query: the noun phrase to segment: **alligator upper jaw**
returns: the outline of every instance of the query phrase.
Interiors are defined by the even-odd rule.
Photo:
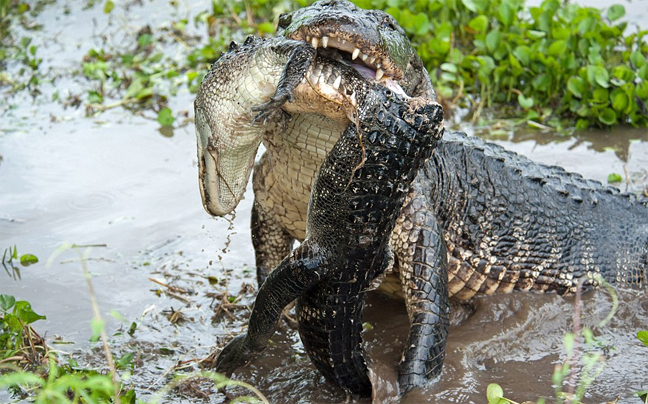
[[[372,46],[362,42],[359,38],[355,38],[357,35],[344,31],[340,31],[337,35],[332,32],[332,29],[316,28],[305,28],[296,31],[286,37],[290,39],[307,42],[317,49],[322,49],[337,50],[341,57],[353,64],[357,64],[365,67],[374,72],[374,79],[377,81],[392,79],[393,80],[401,80],[403,76],[403,72],[387,54],[376,50],[377,46]]]

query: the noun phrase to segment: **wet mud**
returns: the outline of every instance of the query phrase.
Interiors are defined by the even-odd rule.
[[[0,268],[0,293],[30,301],[35,311],[48,317],[33,325],[55,348],[71,354],[84,365],[104,366],[100,349],[89,341],[92,313],[78,254],[70,250],[56,257],[48,268],[46,261],[63,242],[94,246],[87,261],[115,356],[134,352],[136,360],[130,384],[144,400],[170,381],[170,374],[198,369],[198,362],[244,328],[256,290],[249,222],[252,195],[249,189],[234,218],[211,219],[202,208],[198,189],[195,138],[192,126],[176,127],[171,136],[160,134],[158,123],[115,109],[96,118],[85,118],[82,111],[66,110],[51,104],[32,105],[26,98],[22,109],[3,112],[0,139],[0,249],[15,245],[20,252],[38,255],[40,263],[20,270],[20,280]],[[488,383],[500,383],[507,397],[519,402],[553,396],[552,372],[565,358],[563,335],[573,329],[574,296],[522,293],[474,298],[469,306],[453,306],[452,321],[443,373],[436,382],[401,399],[396,396],[396,368],[409,323],[402,303],[372,292],[364,320],[372,326],[363,334],[375,374],[378,402],[409,403],[485,403]],[[586,402],[640,403],[634,392],[647,388],[648,349],[636,339],[636,331],[648,328],[648,304],[645,291],[618,288],[619,310],[608,325],[598,326],[612,309],[611,296],[603,289],[582,295],[583,324],[604,342],[591,350],[605,357],[605,368],[586,395]],[[520,131],[493,140],[536,161],[559,165],[604,183],[612,171],[628,179],[628,189],[639,191],[648,184],[648,131],[620,127],[612,131],[589,131],[567,138],[531,130]],[[235,373],[235,377],[259,388],[274,403],[344,403],[345,395],[324,380],[307,358],[295,330],[283,321],[268,350],[249,366]],[[75,25],[83,21],[64,22],[65,17],[52,11],[43,32],[77,32],[67,44],[63,40],[45,59],[50,66],[71,66],[88,48]],[[226,402],[226,396],[200,383],[167,395],[165,403]],[[193,95],[183,92],[171,100],[173,110],[192,114]],[[112,310],[120,312],[125,321],[109,316]],[[92,18],[88,17],[86,33],[92,32]],[[10,401],[5,392],[0,392],[0,402]],[[133,322],[137,326],[131,336],[127,331]],[[199,10],[209,7],[205,4],[193,6]],[[60,60],[66,53],[72,61]]]

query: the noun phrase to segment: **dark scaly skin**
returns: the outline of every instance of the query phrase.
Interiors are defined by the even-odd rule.
[[[250,38],[242,45],[231,44],[230,48],[212,68],[201,88],[195,104],[196,110],[199,159],[212,159],[218,163],[232,158],[232,149],[241,150],[239,138],[245,138],[243,146],[254,143],[268,132],[280,131],[286,120],[279,107],[291,112],[318,111],[333,119],[348,121],[348,116],[357,122],[357,113],[362,113],[362,120],[372,123],[373,115],[382,116],[387,112],[391,119],[379,125],[384,133],[399,133],[396,128],[413,131],[402,118],[403,100],[392,106],[396,111],[375,111],[383,106],[377,101],[364,101],[367,106],[357,109],[353,103],[357,94],[367,99],[370,85],[354,70],[348,66],[319,56],[313,58],[312,47],[299,42],[278,38],[268,40]],[[351,391],[365,394],[368,390],[368,379],[360,345],[362,298],[371,281],[390,263],[383,258],[373,263],[378,254],[385,255],[386,241],[407,188],[406,184],[400,184],[391,199],[382,193],[377,197],[373,194],[385,186],[394,186],[393,182],[382,183],[377,179],[376,186],[365,199],[383,199],[383,204],[373,201],[370,206],[357,208],[356,214],[372,209],[368,214],[372,220],[378,220],[383,212],[389,214],[382,219],[382,227],[388,227],[378,231],[360,222],[354,223],[357,231],[371,233],[363,239],[358,254],[341,255],[349,262],[354,261],[355,271],[344,271],[333,275],[332,282],[322,285],[323,291],[315,296],[328,301],[320,305],[305,300],[299,312],[303,326],[302,335],[309,352],[329,378]],[[220,178],[218,169],[213,172],[206,171],[204,162],[200,169],[201,189],[205,208],[212,214],[226,205],[216,201],[222,195],[205,185]],[[441,321],[438,334],[425,334],[424,342],[417,346],[416,351],[426,346],[443,346],[448,324]],[[336,218],[319,204],[312,216],[343,225],[349,215]],[[435,107],[434,122],[429,129],[440,137],[442,113],[436,104],[429,103],[428,108]],[[339,328],[346,330],[335,340],[323,341],[321,330],[334,330]],[[259,307],[264,307],[267,300],[275,301],[276,290],[265,290],[259,294]],[[329,246],[328,253],[340,258],[339,252],[354,243],[338,239],[336,248]],[[338,231],[325,232],[326,225],[314,219],[313,231],[324,232],[320,239],[330,235],[345,234]],[[443,298],[430,313],[448,312],[447,293],[438,295]],[[273,314],[266,311],[259,317],[268,321],[255,320],[252,324],[272,324]],[[381,244],[368,249],[369,236],[378,236]],[[277,85],[276,94],[271,97],[264,88],[269,85]],[[358,176],[371,167],[369,159],[360,170],[358,162]],[[377,168],[375,175],[384,177],[387,167]],[[433,355],[434,366],[440,367],[442,358]],[[246,349],[230,352],[235,357],[246,354]],[[429,323],[438,320],[431,313],[425,316]],[[420,165],[423,157],[406,163]],[[262,78],[250,80],[245,74],[253,74]],[[353,328],[348,327],[349,319],[357,319]],[[399,172],[392,167],[389,174],[393,176]],[[229,190],[232,184],[225,181],[224,189]],[[419,327],[415,325],[412,329],[421,335]],[[294,99],[293,103],[283,104],[288,99]],[[237,145],[228,149],[220,145]],[[336,269],[344,266],[338,260]],[[335,296],[345,300],[335,302]],[[222,111],[230,111],[224,118]],[[304,66],[302,72],[295,66]]]
[[[565,171],[561,167],[541,165],[501,147],[461,133],[447,133],[434,156],[420,173],[416,181],[426,184],[425,191],[429,204],[444,232],[449,251],[448,273],[450,294],[464,301],[476,294],[493,294],[514,290],[555,291],[562,294],[575,292],[578,285],[589,287],[598,286],[597,274],[612,284],[645,286],[648,273],[648,200]]]
[[[400,383],[402,392],[421,385],[441,371],[438,358],[443,356],[447,314],[436,301],[442,296],[450,295],[461,301],[479,293],[488,294],[513,290],[555,290],[561,293],[575,291],[578,278],[585,276],[584,283],[594,285],[592,274],[601,272],[609,281],[634,285],[646,283],[648,209],[645,202],[556,168],[549,168],[480,140],[456,133],[441,143],[440,150],[414,182],[391,237],[396,262],[393,269],[400,277],[400,286],[395,291],[393,282],[384,282],[382,287],[403,295],[412,325],[400,366]],[[252,233],[260,279],[289,253],[293,239],[303,240],[311,175],[300,175],[314,170],[345,127],[313,114],[295,114],[285,131],[264,139],[268,152],[255,170]],[[328,27],[327,35],[334,31],[350,40],[355,38],[364,54],[376,49],[388,58],[390,49],[382,46],[377,31],[391,29],[388,17],[376,23],[374,12],[358,9],[346,1],[316,3],[280,19],[280,32],[301,40]],[[408,94],[434,98],[426,71],[417,65],[415,55],[401,84]],[[438,276],[447,258],[449,264],[450,291],[446,289],[445,276]],[[298,161],[304,169],[282,170],[290,161]],[[299,146],[300,140],[315,147],[316,151]],[[324,136],[311,128],[327,128]],[[295,194],[292,189],[304,189]],[[335,19],[345,22],[336,25]]]
[[[350,124],[327,157],[316,179],[310,203],[306,240],[272,272],[261,287],[250,318],[248,332],[228,344],[218,358],[216,370],[228,374],[265,348],[284,307],[296,298],[300,334],[307,352],[316,366],[329,379],[351,394],[370,396],[372,391],[362,344],[362,316],[365,294],[390,263],[389,238],[412,181],[431,153],[443,131],[443,112],[438,104],[414,98],[408,103],[401,97],[379,86],[367,86],[359,103],[357,124]],[[442,305],[448,306],[447,297]]]
[[[263,138],[267,151],[255,168],[253,179],[255,200],[252,211],[251,229],[259,282],[290,252],[293,240],[303,240],[305,236],[306,207],[315,173],[325,155],[329,152],[344,127],[318,114],[294,114],[285,132]],[[445,273],[446,256],[440,228],[431,214],[416,214],[415,206],[425,199],[416,190],[426,187],[422,185],[412,189],[391,238],[395,260],[393,267],[386,269],[390,274],[381,286],[381,290],[404,296],[411,325],[399,367],[401,393],[425,384],[429,378],[440,375],[448,326],[447,285]],[[408,95],[435,101],[434,91],[428,74],[403,30],[391,16],[381,11],[361,9],[347,1],[319,1],[309,6],[280,17],[278,33],[292,39],[306,41],[312,44],[315,37],[318,53],[347,60],[352,59],[352,48],[358,48],[361,53],[355,61],[362,60],[362,53],[368,56],[362,63],[376,71],[378,61],[385,70],[385,77],[393,77]],[[342,50],[333,49],[333,40],[329,39],[328,47],[324,48],[324,36],[336,36],[346,41]]]

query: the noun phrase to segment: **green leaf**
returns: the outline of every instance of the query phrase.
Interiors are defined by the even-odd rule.
[[[21,265],[26,267],[33,264],[38,263],[38,259],[35,255],[29,254],[25,254],[20,257],[20,263]]]
[[[648,390],[643,390],[636,392],[636,394],[644,403],[648,402]]]
[[[271,34],[275,31],[274,24],[271,22],[264,22],[259,24],[258,24],[257,28],[260,33],[264,33]]]
[[[153,36],[150,34],[141,34],[138,39],[138,44],[141,46],[139,47],[144,47],[150,45],[153,41]]]
[[[604,108],[598,116],[599,121],[606,125],[613,125],[617,123],[617,117],[615,111],[610,108]]]
[[[578,115],[582,117],[589,117],[591,114],[591,109],[585,104],[581,104],[579,108],[578,108],[576,112],[577,114]]]
[[[99,340],[101,334],[103,329],[104,329],[104,324],[103,320],[96,318],[92,318],[91,323],[92,337],[91,335],[90,341],[95,342]]]
[[[564,335],[563,339],[563,343],[565,350],[569,356],[573,352],[575,337],[573,333],[569,332]]]
[[[456,65],[451,63],[444,63],[440,65],[440,69],[446,72],[453,73],[457,73],[458,71],[458,69]]]
[[[499,403],[500,399],[504,398],[503,397],[503,389],[499,385],[495,383],[492,383],[488,385],[486,394],[489,404],[494,404]]]
[[[126,319],[122,314],[115,310],[110,310],[109,315],[118,320],[122,322],[126,322]]]
[[[99,92],[93,90],[89,90],[88,93],[88,102],[92,103],[93,104],[101,104],[103,103],[103,99],[102,95],[98,93]]]
[[[453,92],[452,88],[446,86],[440,85],[438,85],[436,89],[439,96],[447,99],[452,97],[454,93]]]
[[[0,307],[3,311],[7,311],[12,307],[13,307],[15,303],[15,299],[14,296],[2,294],[1,296],[0,294]]]
[[[629,96],[624,91],[620,89],[616,89],[611,95],[612,101],[612,105],[613,109],[619,112],[624,113],[629,112],[629,107],[631,107],[631,100]]]
[[[46,317],[38,314],[33,311],[29,302],[25,301],[19,301],[15,303],[13,313],[19,318],[26,324],[30,324],[38,320],[42,319],[46,319]]]
[[[587,70],[588,80],[591,85],[599,84],[598,85],[604,88],[609,88],[609,75],[607,71],[604,67],[596,65],[588,65]]]
[[[504,25],[505,26],[510,26],[513,21],[514,14],[514,10],[512,6],[507,2],[502,2],[499,7],[499,14],[500,20]]]
[[[610,183],[619,183],[622,181],[622,177],[620,174],[616,173],[610,173],[607,178],[607,182]]]
[[[609,102],[609,91],[603,88],[598,88],[593,91],[592,96],[593,100],[595,103],[604,104],[608,104]]]
[[[587,17],[580,21],[577,28],[579,34],[583,35],[587,33],[592,31],[592,28],[596,25],[597,21],[594,17]]]
[[[530,64],[531,54],[531,49],[527,46],[522,45],[517,47],[516,48],[513,52],[514,55],[522,65],[528,66]]]
[[[493,58],[489,56],[478,56],[477,58],[481,66],[478,70],[478,74],[482,80],[486,80],[490,74],[495,68],[495,62]]]
[[[440,74],[440,80],[443,82],[449,82],[454,83],[458,81],[457,75],[455,74],[444,72]]]
[[[475,13],[478,12],[478,7],[474,0],[462,0],[462,4],[469,10]]]
[[[644,82],[648,81],[648,64],[644,64],[639,70],[638,72],[638,76],[645,81]]]
[[[428,32],[430,27],[430,23],[428,17],[425,13],[417,13],[414,17],[412,24],[412,32],[416,35],[423,35]]]
[[[640,68],[645,65],[646,61],[646,58],[637,50],[636,50],[630,55],[630,60],[632,63],[636,68]]]
[[[584,93],[587,89],[585,82],[582,78],[575,76],[571,76],[567,83],[567,87],[568,91],[578,98],[582,98]]]
[[[163,126],[171,126],[174,122],[174,118],[171,109],[167,107],[161,109],[158,114],[157,121]]]
[[[26,386],[43,386],[45,383],[45,379],[33,373],[18,371],[4,374],[0,378],[0,389],[5,389],[11,386],[21,385]]]
[[[607,16],[610,21],[614,21],[626,15],[626,11],[623,5],[616,4],[612,5],[608,11]]]
[[[127,333],[129,335],[132,337],[137,329],[137,324],[136,322],[132,322]]]
[[[602,68],[598,70],[597,71],[595,75],[596,82],[602,87],[607,88],[609,87],[609,73],[603,68]]]
[[[488,26],[488,18],[484,15],[480,15],[480,16],[473,18],[468,24],[469,27],[478,33],[480,33],[485,32]]]
[[[643,331],[639,331],[637,334],[637,338],[643,343],[647,346],[648,346],[648,331],[644,330]]]
[[[132,369],[134,368],[134,364],[133,362],[134,358],[134,354],[131,352],[127,352],[119,358],[116,364],[117,369]]]
[[[550,83],[551,80],[549,75],[545,73],[542,73],[533,78],[532,83],[533,88],[539,91],[543,91],[543,92],[548,90]]]
[[[114,8],[114,3],[112,0],[108,0],[104,5],[103,12],[107,14],[109,14]]]
[[[531,30],[527,31],[527,36],[528,34],[529,38],[534,40],[544,38],[547,34],[546,32],[534,30]]]
[[[528,109],[534,106],[534,101],[533,97],[526,97],[522,94],[518,94],[518,101],[521,107],[525,109]]]
[[[563,40],[557,40],[552,43],[548,50],[548,54],[555,57],[558,57],[564,54],[567,48],[567,41]]]
[[[585,119],[578,119],[576,123],[576,129],[583,130],[589,128],[589,121]]]
[[[493,30],[486,35],[486,44],[488,49],[492,54],[499,47],[501,40],[502,35],[500,31],[498,30]]]

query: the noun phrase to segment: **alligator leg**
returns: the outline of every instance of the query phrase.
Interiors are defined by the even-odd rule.
[[[265,122],[270,119],[277,113],[283,113],[281,108],[285,103],[293,100],[293,94],[295,89],[301,82],[314,59],[317,51],[309,44],[298,42],[287,42],[287,43],[275,46],[276,53],[289,52],[289,58],[280,78],[275,94],[267,102],[257,106],[252,107],[252,111],[259,112],[254,118],[255,122]]]
[[[235,369],[249,362],[259,353],[265,349],[274,332],[283,309],[296,298],[319,282],[325,275],[328,269],[326,255],[322,249],[306,240],[305,242],[288,257],[270,274],[259,290],[250,318],[247,332],[231,340],[220,354],[217,360],[215,371],[222,373],[229,377]]]
[[[426,384],[429,379],[440,374],[445,354],[445,343],[449,325],[449,300],[447,286],[447,250],[442,231],[432,210],[427,204],[417,180],[410,195],[411,199],[406,204],[401,212],[397,228],[402,231],[393,238],[399,265],[400,278],[410,321],[410,331],[399,366],[399,383],[402,395],[412,389]]]

